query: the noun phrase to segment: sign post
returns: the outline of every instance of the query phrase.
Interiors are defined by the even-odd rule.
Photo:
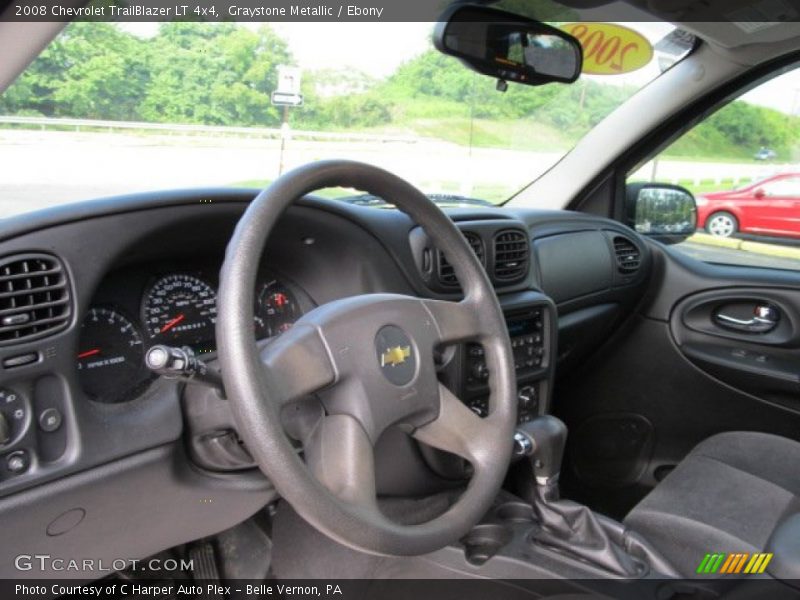
[[[278,85],[276,90],[271,93],[271,105],[282,107],[281,144],[280,149],[279,176],[284,172],[284,157],[286,145],[291,135],[291,130],[289,122],[289,107],[299,107],[303,105],[303,96],[301,92],[301,69],[281,64],[278,68]]]

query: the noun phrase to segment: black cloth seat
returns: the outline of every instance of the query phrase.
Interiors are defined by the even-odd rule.
[[[775,555],[766,571],[779,578],[797,577],[800,558],[770,547],[775,540],[792,539],[800,520],[792,517],[800,513],[800,443],[778,436],[752,432],[730,432],[714,436],[702,442],[646,497],[629,513],[624,522],[626,527],[640,534],[658,550],[686,577],[696,576],[696,570],[706,553],[722,552],[731,553],[774,551]],[[791,528],[791,535],[787,535],[787,528]]]

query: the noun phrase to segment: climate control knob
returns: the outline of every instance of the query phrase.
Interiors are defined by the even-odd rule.
[[[7,388],[0,388],[0,447],[16,443],[26,428],[29,420],[27,403],[19,393]]]

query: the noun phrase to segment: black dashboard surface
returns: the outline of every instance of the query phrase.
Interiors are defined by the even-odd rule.
[[[189,486],[227,491],[231,524],[264,504],[275,492],[254,469],[233,475],[206,473],[190,468],[180,444],[186,427],[181,384],[141,370],[131,374],[118,365],[135,365],[143,349],[155,342],[185,345],[213,360],[214,297],[228,239],[256,190],[212,189],[168,192],[98,200],[8,219],[0,229],[0,261],[32,253],[54,258],[66,272],[71,310],[65,327],[51,334],[0,345],[0,388],[22,405],[21,435],[0,448],[0,521],[18,519],[20,510],[40,502],[43,495],[56,498],[68,479],[98,495],[98,506],[107,490],[96,479],[77,474],[115,463],[142,473],[131,457],[152,457],[159,447],[168,460],[181,462],[168,486],[161,470],[164,519],[177,518]],[[484,258],[504,307],[515,310],[515,304],[530,291],[553,297],[557,310],[558,372],[563,373],[602,344],[610,331],[630,315],[644,292],[651,266],[647,245],[630,229],[612,221],[570,212],[480,207],[447,211]],[[446,260],[426,245],[425,237],[404,213],[312,197],[299,199],[286,214],[266,245],[254,305],[265,309],[253,326],[256,339],[275,335],[313,307],[341,297],[379,292],[452,299],[459,297],[458,286],[441,279]],[[604,255],[594,265],[592,286],[583,285],[586,273],[559,255],[567,248],[575,249],[582,239],[590,242],[585,251]],[[628,243],[624,250],[639,257],[635,272],[623,272],[619,249],[620,238]],[[26,467],[19,473],[9,468],[11,454],[26,451]],[[57,508],[69,509],[67,500],[41,505],[41,520]],[[221,523],[212,520],[189,529],[197,538]],[[106,377],[87,383],[86,372],[108,369]],[[58,413],[57,427],[42,415]],[[140,552],[153,550],[143,538]],[[193,476],[179,475],[188,467]],[[119,510],[134,510],[123,502]],[[524,255],[524,269],[516,260]]]
[[[200,354],[214,354],[215,297],[227,239],[256,190],[198,190],[100,200],[12,219],[2,228],[0,255],[39,251],[51,253],[64,263],[72,289],[73,316],[67,330],[41,340],[0,348],[0,362],[33,352],[40,358],[35,363],[2,370],[3,384],[51,377],[64,398],[67,424],[78,418],[94,449],[73,465],[83,468],[176,438],[180,428],[179,411],[146,403],[154,378],[142,370],[130,375],[126,389],[100,391],[82,380],[105,369],[111,374],[105,383],[120,388],[125,351],[138,360],[143,349],[157,342],[190,347]],[[314,306],[339,297],[375,292],[390,292],[442,298],[458,297],[458,289],[434,284],[421,266],[415,224],[399,211],[368,208],[308,196],[292,207],[266,248],[255,298],[257,339],[275,335]],[[614,222],[575,213],[482,207],[448,211],[467,235],[482,236],[484,249],[492,244],[492,236],[518,228],[531,238],[531,268],[511,283],[496,282],[498,293],[509,294],[532,288],[554,297],[568,334],[581,310],[606,307],[619,318],[629,308],[649,269],[645,268],[634,278],[619,278],[611,235],[625,235],[646,258],[646,248],[631,231]],[[126,417],[135,412],[138,425],[150,435],[126,435]],[[106,352],[97,341],[113,334],[119,337],[115,352]],[[587,261],[572,260],[576,252],[592,257],[589,271],[580,269]],[[109,434],[108,419],[120,419],[120,429]],[[562,343],[560,353],[565,356],[574,350]],[[126,407],[102,406],[122,402]]]
[[[2,229],[1,256],[30,252],[51,253],[65,265],[74,308],[68,328],[47,338],[0,347],[0,364],[12,365],[15,357],[36,354],[35,363],[3,368],[1,387],[33,390],[44,380],[63,405],[64,428],[81,428],[80,449],[58,473],[79,470],[177,439],[182,427],[176,382],[156,380],[144,370],[123,374],[123,354],[135,348],[127,363],[140,359],[142,350],[155,343],[191,346],[195,352],[213,355],[214,298],[226,244],[239,217],[257,191],[225,189],[171,192],[100,200],[10,219]],[[267,245],[254,301],[258,316],[253,330],[258,339],[274,335],[315,306],[345,296],[376,292],[389,292],[441,298],[458,298],[458,287],[435,285],[424,271],[415,237],[418,228],[403,212],[369,208],[309,196],[295,203]],[[606,334],[585,336],[601,320],[606,330],[623,318],[637,301],[649,269],[647,248],[631,230],[611,221],[568,212],[480,207],[447,211],[466,234],[482,238],[483,248],[490,249],[493,237],[519,228],[530,246],[530,268],[510,283],[495,282],[501,297],[531,289],[551,295],[559,308],[559,356],[564,360],[588,353]],[[641,257],[642,268],[632,277],[620,277],[612,241],[621,236],[633,243]],[[123,389],[103,391],[83,380],[103,370],[110,372],[104,385]],[[97,341],[112,333],[124,337],[110,354]],[[0,496],[18,487],[7,472],[0,487]],[[569,260],[576,251],[596,257],[585,271],[586,261]],[[30,468],[47,481],[52,465],[34,465]],[[285,300],[288,314],[274,315]],[[487,261],[495,258],[487,249]]]

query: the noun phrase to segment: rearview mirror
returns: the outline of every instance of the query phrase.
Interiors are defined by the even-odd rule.
[[[680,243],[695,233],[697,224],[696,200],[690,191],[680,186],[658,183],[635,183],[627,185],[627,208],[629,223],[638,233],[655,238],[666,244]]]
[[[552,82],[572,83],[579,77],[582,67],[582,48],[577,39],[559,29],[510,13],[482,6],[456,5],[443,14],[434,31],[434,45],[441,52],[459,58],[474,70],[502,81],[511,81],[528,85],[540,85]]]

